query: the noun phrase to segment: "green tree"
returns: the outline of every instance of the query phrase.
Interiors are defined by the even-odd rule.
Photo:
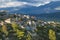
[[[15,32],[17,30],[19,25],[16,23],[12,23],[12,27]]]
[[[2,33],[3,31],[6,35],[7,37],[8,33],[6,25],[2,25]]]
[[[51,29],[49,29],[49,39],[52,40],[56,40],[56,38],[55,31]]]
[[[24,31],[20,30],[17,29],[16,33],[18,38],[21,39],[23,36],[24,38]]]
[[[27,36],[26,40],[31,40],[32,39],[30,33],[28,33]]]

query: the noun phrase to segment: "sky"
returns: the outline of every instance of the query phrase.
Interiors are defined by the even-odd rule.
[[[0,0],[0,8],[13,7],[18,7],[18,6],[22,7],[26,5],[34,6],[39,7],[39,6],[47,4],[51,2],[52,1],[60,1],[58,0]]]

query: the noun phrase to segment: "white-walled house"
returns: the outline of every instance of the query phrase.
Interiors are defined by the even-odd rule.
[[[11,18],[7,19],[4,21],[7,23],[11,23]]]

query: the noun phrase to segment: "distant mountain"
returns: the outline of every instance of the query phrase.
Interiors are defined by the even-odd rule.
[[[51,2],[48,4],[37,7],[29,7],[29,6],[25,8],[23,8],[17,11],[20,12],[18,11],[25,13],[37,14],[46,13],[50,13],[59,12],[60,10],[56,10],[53,8],[60,7],[60,1],[56,1],[58,2]]]
[[[37,14],[33,15],[35,14],[30,14],[32,17],[32,15],[37,17],[38,19],[46,21],[59,21],[60,23],[60,12],[55,12],[57,13],[52,13],[46,14],[48,13],[42,14]]]
[[[27,6],[22,8],[18,7],[13,8],[15,7],[2,8],[0,10],[7,10],[12,13],[17,13],[30,14],[38,14],[45,13],[49,13],[60,12],[60,10],[55,10],[56,7],[60,7],[60,1],[54,1],[56,2],[53,1],[48,4],[37,7],[33,6],[25,5]],[[18,10],[15,10],[15,8],[16,8]]]

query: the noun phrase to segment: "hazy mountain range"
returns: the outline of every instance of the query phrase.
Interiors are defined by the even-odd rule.
[[[24,13],[29,14],[36,14],[47,13],[51,13],[60,12],[60,1],[54,1],[56,2],[53,1],[49,3],[48,4],[37,7],[28,5],[25,6],[27,7],[20,8],[20,6],[16,7],[10,7],[4,8],[0,8],[0,10],[7,10],[12,13],[22,13],[26,14]]]

